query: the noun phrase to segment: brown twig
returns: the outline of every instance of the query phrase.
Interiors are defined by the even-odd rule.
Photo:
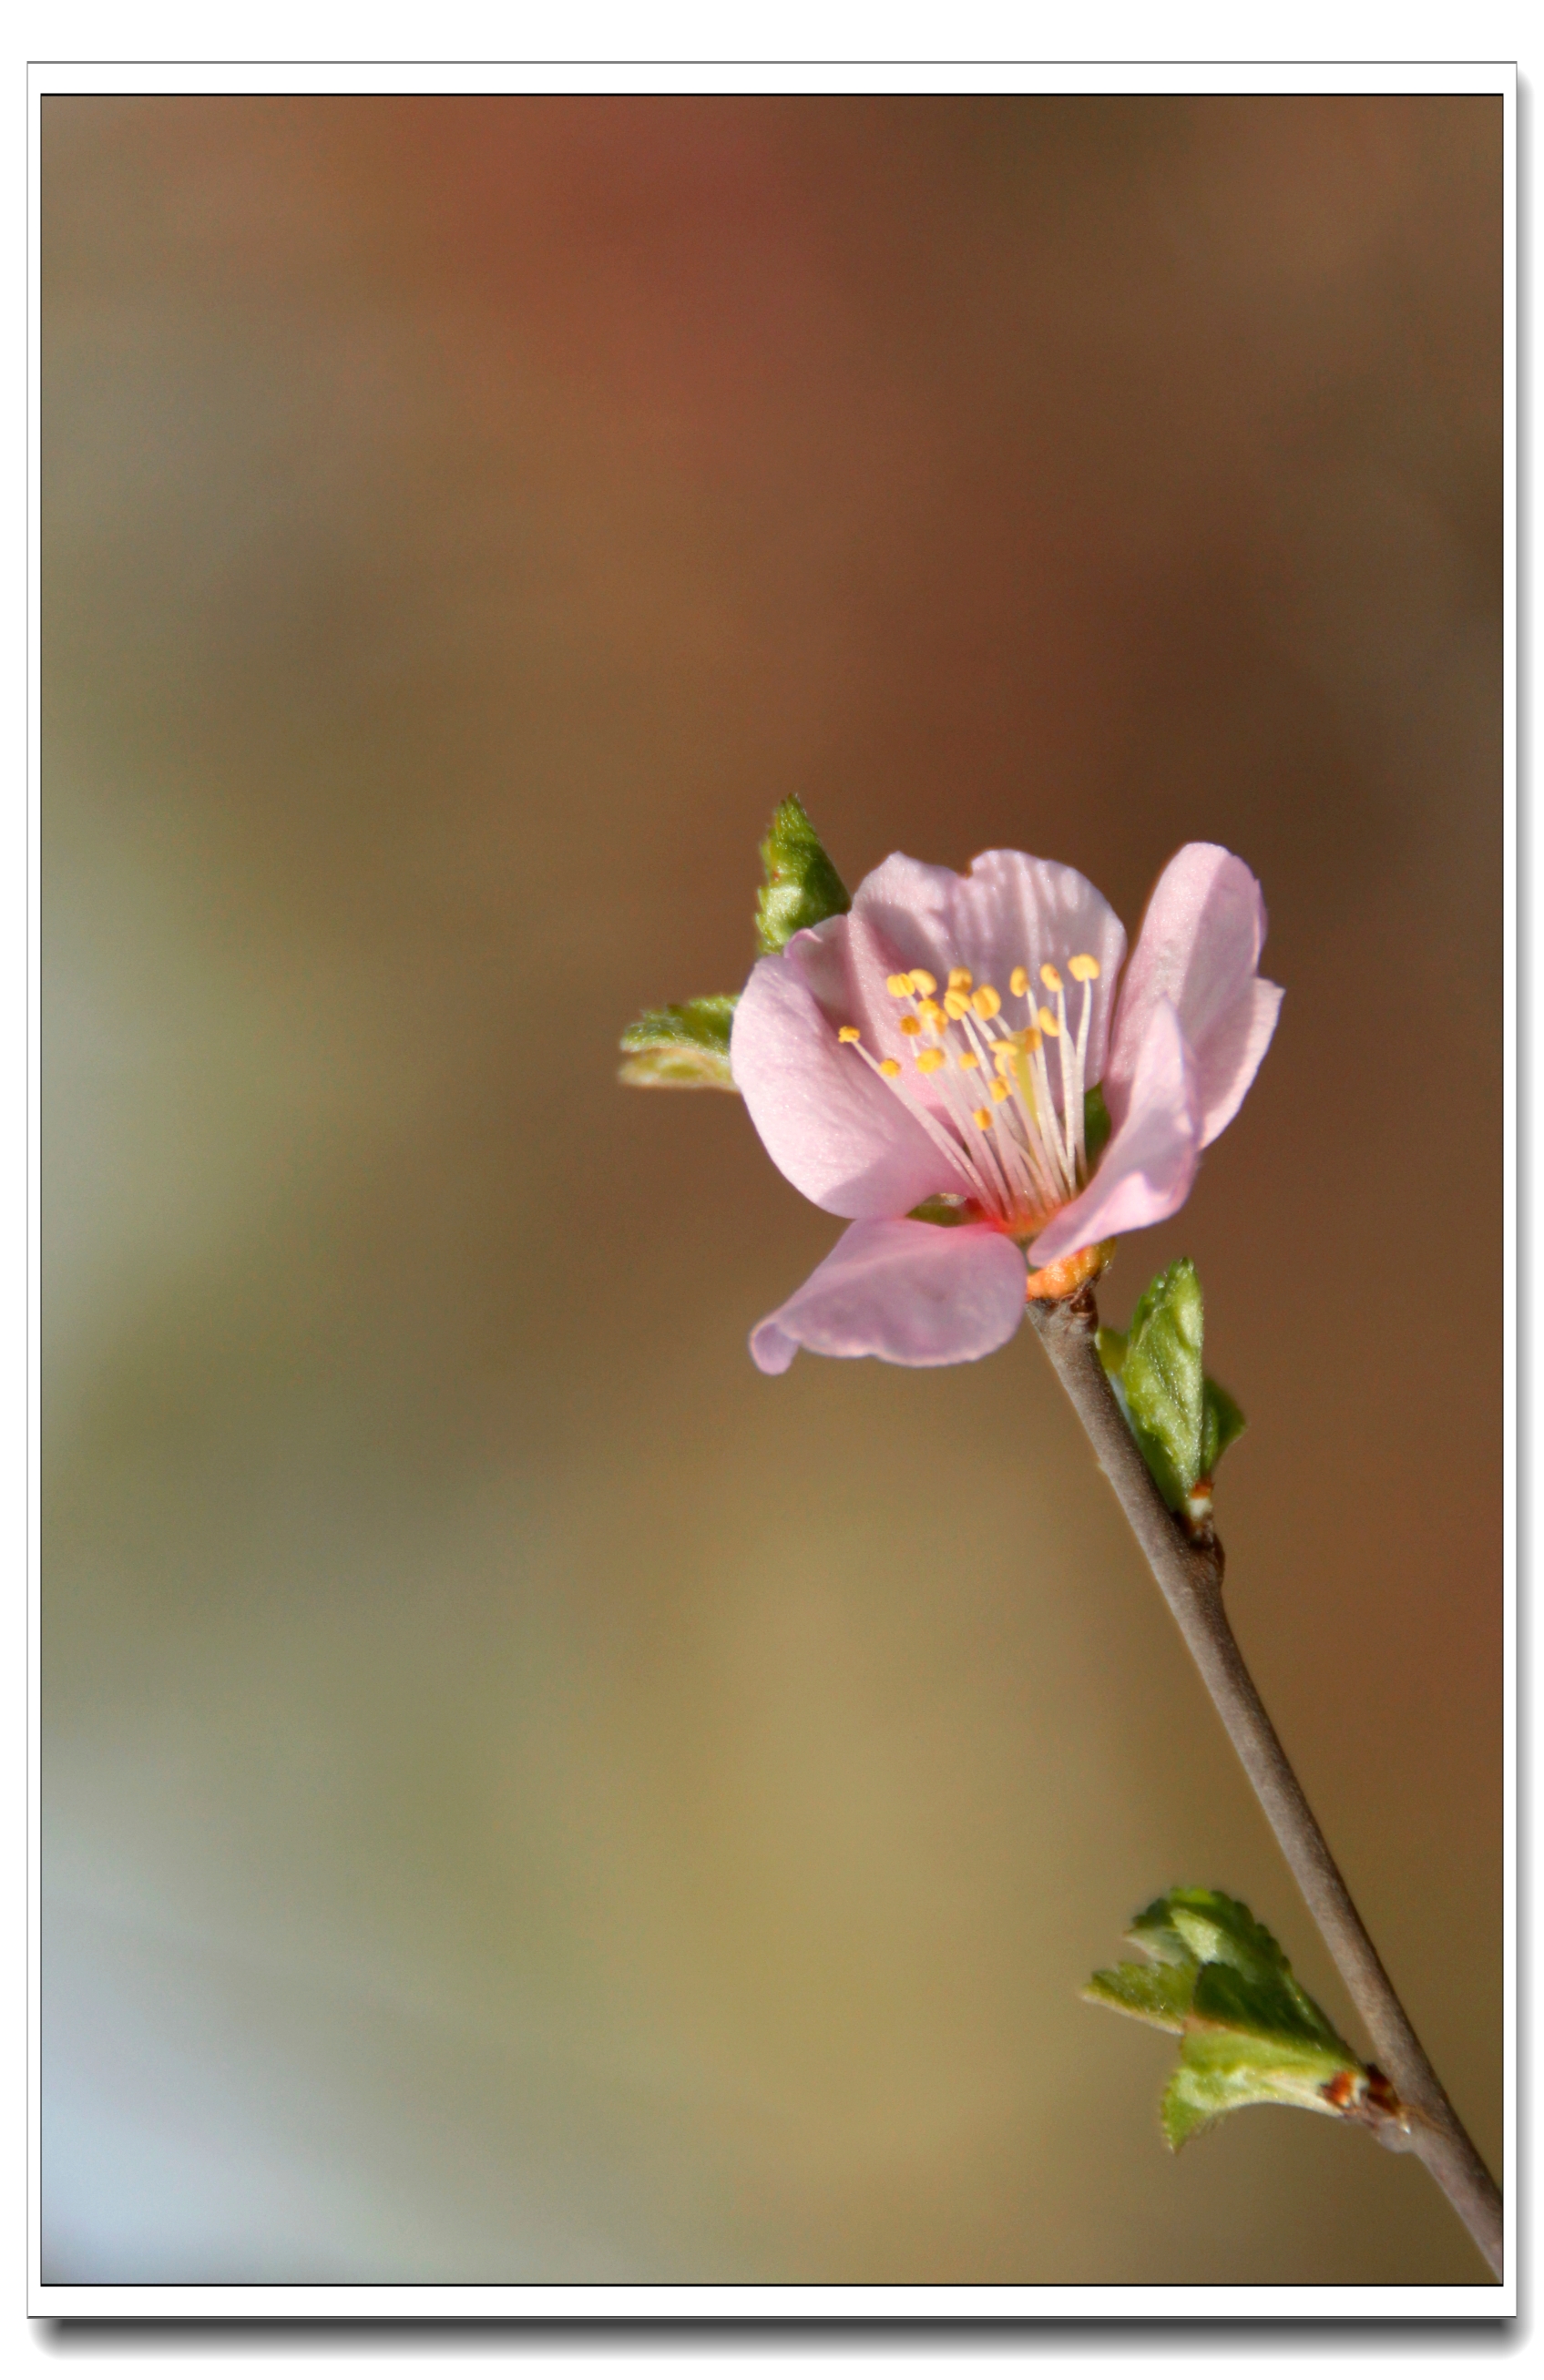
[[[1028,1314],[1153,1572],[1324,1940],[1410,2120],[1409,2134],[1392,2140],[1395,2126],[1379,2126],[1379,2137],[1413,2149],[1431,2171],[1498,2277],[1501,2277],[1503,2235],[1501,2195],[1448,2099],[1380,1960],[1249,1674],[1222,1605],[1222,1550],[1208,1527],[1194,1540],[1169,1512],[1122,1415],[1097,1351],[1097,1306],[1090,1283],[1067,1298],[1031,1300]]]

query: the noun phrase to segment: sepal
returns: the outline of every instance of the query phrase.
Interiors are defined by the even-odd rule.
[[[619,1046],[626,1054],[618,1079],[634,1087],[736,1090],[729,1058],[731,1025],[738,993],[703,996],[646,1012],[624,1031]]]
[[[766,875],[759,893],[755,924],[759,949],[762,955],[776,955],[794,934],[851,909],[851,898],[829,858],[797,795],[780,803],[760,852]]]

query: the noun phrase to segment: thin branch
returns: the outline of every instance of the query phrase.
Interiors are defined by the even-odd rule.
[[[1375,2048],[1411,2120],[1408,2135],[1394,2139],[1394,2126],[1379,2127],[1388,2144],[1412,2147],[1433,2174],[1499,2279],[1502,2269],[1502,2204],[1500,2192],[1453,2109],[1394,1991],[1253,1683],[1222,1605],[1222,1549],[1210,1535],[1194,1543],[1164,1504],[1122,1415],[1096,1349],[1097,1312],[1091,1286],[1066,1299],[1030,1301],[1028,1314],[1125,1513]]]

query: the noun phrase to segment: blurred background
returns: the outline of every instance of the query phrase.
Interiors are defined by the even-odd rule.
[[[1253,1092],[1173,1224],[1124,1243],[1100,1300],[1118,1324],[1161,1262],[1193,1254],[1209,1293],[1209,1362],[1252,1419],[1220,1486],[1232,1609],[1247,1657],[1413,2018],[1485,2155],[1501,2157],[1501,103],[1499,99],[51,99],[43,101],[45,2277],[88,2281],[1448,2282],[1488,2276],[1425,2170],[1328,2121],[1253,2109],[1171,2159],[1155,2122],[1169,2045],[1077,1999],[1135,1910],[1173,1881],[1246,1897],[1355,2041],[1356,2024],[1121,1518],[1029,1333],[968,1373],[798,1361],[768,1381],[744,1343],[837,1234],[774,1172],[736,1099],[619,1089],[615,1035],[641,1006],[743,980],[760,832],[796,789],[850,884],[894,847],[954,866],[1003,843],[1076,864],[1135,927],[1160,865],[1185,839],[1224,841],[1262,878],[1284,1019]]]

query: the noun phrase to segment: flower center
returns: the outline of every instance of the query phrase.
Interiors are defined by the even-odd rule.
[[[921,968],[889,977],[886,990],[901,1010],[897,1023],[912,1064],[891,1056],[877,1059],[863,1046],[858,1027],[843,1026],[838,1034],[918,1119],[958,1172],[981,1212],[1020,1239],[1031,1236],[1083,1187],[1089,1171],[1084,1135],[1085,1068],[1099,961],[1086,953],[1066,961],[1066,972],[1083,993],[1074,1033],[1063,974],[1050,962],[1039,966],[1038,986],[1023,965],[1011,973],[1008,1000],[963,966],[951,967],[942,996],[934,975]]]

